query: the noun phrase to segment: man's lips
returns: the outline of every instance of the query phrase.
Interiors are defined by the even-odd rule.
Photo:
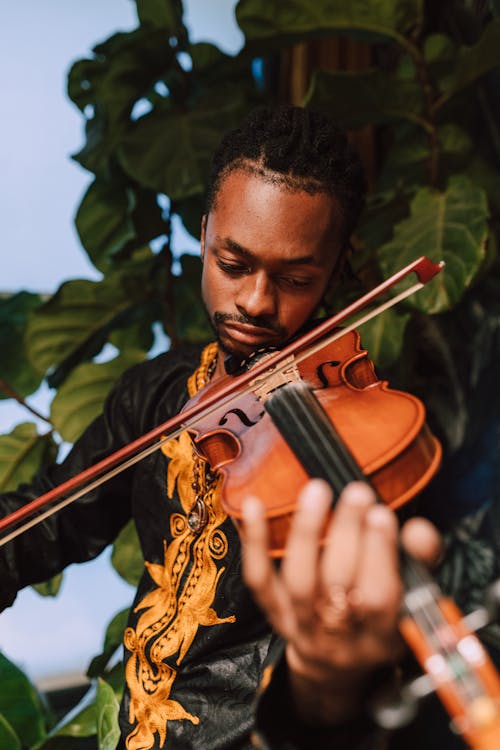
[[[239,343],[251,346],[256,344],[267,343],[276,339],[277,335],[275,331],[268,329],[245,324],[239,324],[228,321],[220,324],[220,328],[224,329],[231,339]]]

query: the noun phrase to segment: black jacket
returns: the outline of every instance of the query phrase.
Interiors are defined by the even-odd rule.
[[[273,635],[241,579],[239,538],[235,527],[217,502],[216,490],[207,494],[208,522],[200,534],[192,534],[186,520],[193,494],[190,446],[181,437],[4,547],[0,559],[0,603],[3,608],[11,604],[20,588],[49,578],[71,563],[88,560],[98,555],[133,517],[146,563],[124,635],[126,686],[120,712],[122,736],[128,750],[244,749],[251,746],[251,738],[274,748],[378,748],[381,736],[367,716],[334,730],[305,727],[295,721],[287,690],[286,667],[280,656],[281,643]],[[188,398],[186,380],[198,364],[200,349],[186,347],[132,368],[121,379],[105,403],[103,414],[89,427],[63,463],[38,476],[33,484],[1,496],[2,514],[6,514],[106,456],[176,414]],[[254,704],[265,666],[279,665],[258,706],[256,727]],[[399,745],[397,734],[390,742]],[[425,721],[419,720],[425,736]],[[401,746],[410,748],[407,738]]]

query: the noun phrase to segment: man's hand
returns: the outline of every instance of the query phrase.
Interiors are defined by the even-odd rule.
[[[358,482],[348,485],[340,497],[331,519],[327,521],[332,498],[330,488],[322,480],[311,480],[301,492],[281,567],[278,571],[268,555],[267,526],[261,502],[252,497],[244,504],[243,563],[244,578],[273,627],[287,642],[286,652],[295,703],[302,719],[317,723],[336,723],[355,716],[362,708],[362,698],[371,675],[377,666],[395,662],[403,647],[397,626],[402,594],[398,557],[399,530],[396,517],[390,509],[375,502],[375,497],[369,486]],[[412,554],[429,562],[437,558],[440,547],[439,535],[425,519],[415,519],[406,525],[403,536],[405,545]],[[324,544],[320,541],[327,522]]]

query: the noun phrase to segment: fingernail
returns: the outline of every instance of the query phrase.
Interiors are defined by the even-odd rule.
[[[263,517],[264,513],[264,507],[261,501],[256,496],[249,496],[242,502],[242,518],[245,523],[250,523]]]
[[[387,508],[382,505],[376,505],[367,512],[366,517],[366,521],[370,526],[382,528],[387,526],[392,523],[392,512]]]
[[[322,507],[331,503],[331,491],[327,483],[322,480],[314,479],[308,482],[301,491],[299,497],[299,503],[302,508],[307,509],[317,509],[318,507]]]
[[[367,485],[361,482],[353,482],[346,486],[342,494],[343,501],[353,506],[367,506],[375,501],[374,494],[371,488]]]

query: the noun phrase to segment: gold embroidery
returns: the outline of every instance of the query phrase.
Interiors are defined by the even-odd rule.
[[[159,747],[165,747],[168,721],[184,719],[198,725],[199,718],[187,712],[179,702],[171,699],[170,694],[178,672],[164,661],[175,656],[175,664],[180,665],[191,645],[200,625],[207,626],[236,620],[234,616],[220,618],[212,607],[218,583],[225,568],[217,568],[216,561],[224,558],[227,553],[227,537],[219,528],[227,517],[220,504],[220,478],[203,495],[208,514],[208,523],[198,535],[193,535],[188,527],[185,515],[175,513],[169,518],[172,541],[168,545],[164,543],[164,564],[144,563],[157,588],[145,596],[134,611],[142,612],[135,628],[126,628],[125,644],[131,654],[126,666],[126,677],[130,692],[129,722],[136,725],[126,741],[127,750],[151,750],[155,743],[155,734],[159,739]],[[186,432],[162,446],[162,451],[170,459],[167,477],[167,494],[171,499],[176,487],[183,510],[187,514],[194,503],[192,442]],[[213,346],[204,350],[200,367],[190,379],[189,390],[204,386],[210,364],[218,352]]]

